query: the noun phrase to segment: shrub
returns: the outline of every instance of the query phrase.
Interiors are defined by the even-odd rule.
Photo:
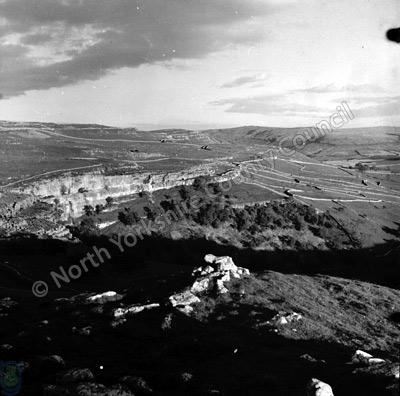
[[[113,198],[109,196],[109,197],[106,198],[106,203],[105,207],[108,208],[110,208],[112,205],[114,201],[114,199]]]
[[[94,215],[94,210],[93,206],[89,205],[85,205],[83,209],[84,213],[88,216],[90,216]]]
[[[146,206],[144,206],[143,209],[146,215],[147,219],[154,221],[156,219],[156,215],[157,215],[155,211],[153,211],[150,207]]]
[[[131,208],[125,208],[124,211],[119,212],[118,215],[118,220],[122,222],[125,225],[133,225],[137,223],[140,219],[139,215]]]
[[[204,190],[205,185],[207,181],[207,178],[204,176],[199,176],[195,178],[193,184],[193,188],[196,190]]]
[[[105,207],[105,206],[101,204],[97,204],[95,208],[96,214],[99,214],[104,211]]]
[[[179,194],[182,200],[185,201],[189,198],[189,189],[185,186],[181,186],[179,190]]]
[[[67,227],[70,231],[73,236],[83,241],[91,237],[98,236],[100,230],[94,218],[92,216],[91,218],[83,219],[79,226],[69,226]]]
[[[68,192],[68,188],[64,185],[62,185],[60,189],[61,196],[62,195],[66,195]]]

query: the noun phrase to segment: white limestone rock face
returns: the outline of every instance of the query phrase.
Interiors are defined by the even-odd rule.
[[[330,385],[319,380],[315,378],[312,378],[309,383],[307,389],[307,395],[310,396],[334,396],[333,391]]]

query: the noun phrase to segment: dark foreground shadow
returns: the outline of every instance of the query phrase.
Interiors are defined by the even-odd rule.
[[[268,321],[278,312],[245,304],[235,297],[220,306],[202,322],[185,316],[167,306],[135,315],[124,324],[113,328],[111,311],[121,302],[110,303],[99,310],[93,310],[93,306],[75,304],[58,307],[53,299],[86,291],[96,292],[110,290],[127,293],[128,297],[124,304],[165,300],[172,293],[189,284],[192,268],[203,264],[204,254],[230,255],[237,265],[246,267],[253,271],[272,270],[290,274],[324,274],[366,281],[399,289],[399,244],[387,244],[376,246],[372,249],[328,252],[322,251],[288,251],[260,252],[248,249],[242,250],[201,239],[180,240],[176,241],[160,237],[149,237],[121,253],[106,237],[92,238],[86,244],[37,239],[31,235],[0,241],[0,295],[15,297],[21,304],[20,309],[1,319],[0,344],[14,345],[12,350],[2,351],[1,360],[28,361],[32,367],[24,374],[21,395],[42,395],[44,384],[58,384],[62,369],[40,363],[39,356],[59,355],[66,361],[65,369],[87,367],[94,373],[97,382],[110,386],[126,375],[144,377],[156,395],[208,395],[210,390],[217,390],[226,395],[293,395],[306,394],[306,385],[310,378],[315,377],[331,384],[335,395],[369,396],[384,395],[388,380],[371,376],[362,376],[352,373],[355,367],[347,364],[355,350],[342,344],[312,339],[292,339],[284,337],[267,326],[254,327],[253,313],[256,309],[260,322]],[[106,249],[110,255],[101,265],[57,289],[48,272],[76,265],[89,253],[93,253],[93,246]],[[43,279],[50,284],[51,293],[44,299],[33,298],[30,290],[33,280]],[[91,335],[85,336],[73,332],[72,327],[81,328],[92,326]],[[172,319],[168,326],[163,326],[166,317],[172,313]],[[398,320],[398,313],[393,313],[393,321]]]
[[[276,251],[272,252],[238,248],[199,238],[175,240],[153,235],[137,241],[136,246],[130,247],[123,243],[124,253],[105,236],[90,238],[83,243],[46,239],[39,239],[29,234],[22,237],[0,239],[0,294],[3,289],[31,289],[32,281],[41,280],[48,282],[51,291],[97,291],[108,287],[120,289],[128,285],[133,276],[152,277],[167,279],[168,276],[184,272],[190,273],[193,267],[204,265],[204,255],[211,253],[217,256],[227,255],[232,257],[236,265],[248,268],[252,271],[272,270],[285,273],[313,275],[321,274],[365,281],[400,290],[400,242],[390,242],[365,249],[326,251],[316,250]],[[93,255],[93,260],[97,263],[95,268],[88,259],[85,262],[88,272],[81,270],[82,274],[68,283],[60,281],[61,288],[56,287],[53,278],[48,274],[52,271],[62,275],[61,267],[67,273],[71,266],[83,267],[81,263],[88,253]],[[79,274],[77,268],[71,272]]]

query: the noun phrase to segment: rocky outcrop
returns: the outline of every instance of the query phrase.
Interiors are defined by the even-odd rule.
[[[56,177],[41,179],[10,189],[10,194],[24,196],[26,200],[42,199],[52,203],[56,198],[59,202],[59,206],[63,211],[63,220],[81,216],[84,205],[104,204],[107,197],[115,198],[126,197],[144,191],[150,192],[161,189],[167,189],[181,185],[191,185],[196,177],[206,175],[215,177],[215,181],[224,181],[236,176],[237,170],[228,172],[221,175],[215,175],[215,171],[212,167],[196,166],[182,171],[166,173],[135,172],[126,174],[115,172],[111,174],[103,169],[80,174],[75,174],[71,172],[64,173]],[[12,209],[9,204],[3,210],[10,214]],[[14,199],[12,205],[19,200]]]
[[[33,204],[37,200],[34,196],[30,194],[26,194],[6,192],[0,192],[0,218],[8,218],[13,217],[21,210]]]
[[[366,378],[371,377],[383,384],[386,384],[386,390],[388,395],[399,395],[399,389],[400,367],[399,363],[394,363],[390,361],[379,358],[374,358],[372,355],[361,350],[357,350],[353,356],[351,363],[357,367],[353,371],[353,375],[357,376],[361,382]]]
[[[231,257],[227,256],[217,257],[211,254],[207,254],[204,259],[209,265],[197,268],[193,271],[192,276],[197,277],[193,284],[184,290],[169,297],[171,305],[189,316],[194,310],[193,305],[201,302],[201,295],[205,293],[212,293],[219,295],[229,293],[227,286],[232,278],[240,279],[242,276],[250,274],[249,270],[245,268],[237,267],[234,263]]]

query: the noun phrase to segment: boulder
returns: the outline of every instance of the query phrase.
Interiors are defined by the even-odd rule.
[[[64,373],[64,374],[61,379],[61,383],[66,384],[78,382],[89,382],[94,380],[94,376],[92,372],[87,368],[82,368],[84,369],[72,369]]]
[[[169,300],[173,307],[180,306],[188,306],[200,302],[200,299],[196,296],[189,290],[187,290],[180,293],[178,293],[169,297]]]
[[[82,396],[91,396],[95,395],[98,396],[105,395],[106,389],[104,385],[96,383],[83,383],[79,385],[78,385],[76,389],[77,395]]]
[[[231,257],[227,256],[223,256],[215,259],[214,264],[216,266],[216,270],[221,272],[226,271],[230,271],[237,272],[238,268],[234,263]]]
[[[366,366],[377,364],[385,363],[385,359],[375,358],[372,355],[361,350],[357,350],[353,356],[352,358],[352,362],[354,363],[358,363],[362,364]]]
[[[215,271],[213,267],[208,265],[209,266],[195,268],[192,273],[192,276],[204,276],[209,274]]]
[[[294,312],[290,314],[286,313],[280,314],[275,315],[272,319],[272,323],[273,322],[278,325],[285,325],[289,323],[298,321],[302,319],[302,316],[299,314],[295,312]]]
[[[200,293],[202,293],[206,291],[210,288],[210,279],[208,278],[203,278],[205,279],[197,280],[196,280],[193,284],[191,288],[191,293],[195,294]]]
[[[213,266],[215,272],[224,273],[229,271],[232,276],[239,279],[242,275],[249,275],[250,271],[246,268],[238,267],[235,265],[231,257],[225,256],[217,257],[211,254],[207,254],[204,258],[205,261]],[[200,269],[204,270],[201,266]]]
[[[38,359],[40,363],[51,366],[56,366],[63,367],[65,366],[65,362],[64,361],[60,356],[56,355],[52,355],[48,356],[39,356]]]
[[[334,396],[333,393],[332,389],[330,385],[319,380],[315,378],[312,378],[309,383],[307,389],[307,395],[310,396]]]
[[[69,391],[66,389],[59,386],[53,385],[45,385],[43,389],[43,396],[73,396],[73,394]]]
[[[184,306],[177,306],[176,309],[180,311],[182,313],[188,316],[189,316],[193,313],[194,309],[192,306],[188,305]]]
[[[127,387],[126,385],[118,384],[114,385],[110,387],[105,387],[104,385],[96,383],[83,383],[76,387],[76,394],[79,396],[134,396]]]
[[[110,291],[103,293],[92,296],[89,296],[87,299],[88,302],[98,304],[104,304],[110,302],[118,301],[122,299],[124,297],[123,296],[113,291]]]
[[[164,332],[165,331],[171,330],[173,321],[173,314],[171,313],[164,318],[161,324],[161,328]]]
[[[17,303],[10,298],[11,297],[7,297],[0,300],[0,314],[4,314],[5,315],[10,313],[14,311],[18,307],[18,303]]]
[[[215,259],[217,259],[217,257],[212,254],[207,254],[204,258],[205,262],[212,264],[214,263]]]
[[[224,282],[220,279],[218,279],[216,283],[217,293],[220,294],[224,294],[229,292],[229,290],[224,286]]]
[[[29,362],[24,361],[20,361],[18,362],[17,362],[20,369],[21,369],[21,373],[23,374],[30,370],[31,366],[29,363]]]
[[[119,308],[115,309],[113,314],[115,318],[122,318],[127,315],[134,314],[136,314],[145,310],[156,308],[160,307],[160,304],[156,303],[140,305],[136,304],[132,305],[125,308]]]
[[[151,389],[143,378],[135,376],[125,376],[118,381],[121,383],[126,384],[129,388],[131,390],[136,394],[141,395],[149,395],[153,394],[153,390]]]

